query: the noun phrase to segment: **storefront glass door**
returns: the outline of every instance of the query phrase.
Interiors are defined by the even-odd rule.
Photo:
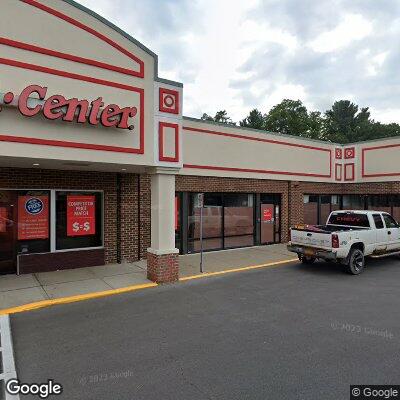
[[[261,217],[260,220],[260,243],[265,244],[280,243],[280,231],[281,227],[280,214],[280,195],[268,194],[261,194],[260,201],[260,213]]]
[[[0,274],[14,273],[16,270],[16,256],[17,250],[15,245],[17,229],[16,228],[16,213],[17,209],[16,204],[16,196],[14,192],[10,191],[0,191]]]

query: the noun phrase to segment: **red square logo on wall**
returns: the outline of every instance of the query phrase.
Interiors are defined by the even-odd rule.
[[[175,114],[179,114],[180,103],[179,102],[179,91],[164,88],[160,88],[159,91],[159,111],[169,113]]]

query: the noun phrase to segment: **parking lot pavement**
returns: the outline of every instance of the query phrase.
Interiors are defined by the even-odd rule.
[[[349,399],[349,384],[400,384],[400,320],[399,315],[400,259],[371,260],[363,274],[356,276],[344,274],[340,265],[321,263],[306,265],[296,263],[269,269],[262,269],[163,286],[143,291],[13,315],[11,319],[18,377],[24,382],[43,382],[52,377],[65,388],[62,397],[69,400],[80,399],[162,400],[233,399]]]

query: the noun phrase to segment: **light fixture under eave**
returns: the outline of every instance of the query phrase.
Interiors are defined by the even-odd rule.
[[[40,164],[38,163],[33,163],[32,165],[35,167],[40,166]]]
[[[120,170],[124,172],[128,170],[126,168],[122,168],[122,169]]]

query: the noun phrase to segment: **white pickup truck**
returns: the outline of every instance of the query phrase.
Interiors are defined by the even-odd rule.
[[[338,262],[344,264],[347,272],[354,275],[359,275],[365,268],[365,256],[370,256],[376,258],[384,257],[390,255],[400,254],[400,226],[389,213],[377,211],[343,211],[335,211],[330,214],[326,225],[304,225],[292,227],[290,231],[290,240],[288,244],[288,250],[297,253],[299,258],[303,263],[310,264],[319,259]]]

